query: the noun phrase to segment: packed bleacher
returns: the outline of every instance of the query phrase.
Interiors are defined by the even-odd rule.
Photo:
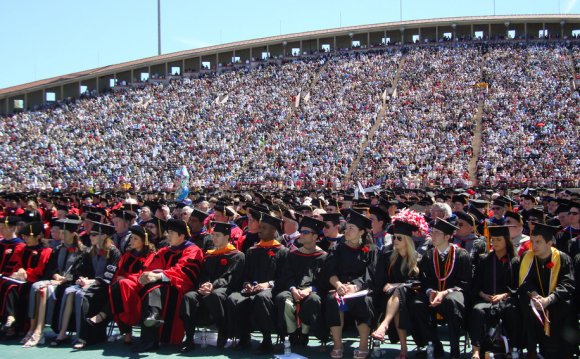
[[[192,174],[190,183],[195,187],[217,184],[230,187],[340,185],[348,180],[349,168],[358,160],[351,177],[366,184],[383,183],[390,186],[463,185],[477,181],[491,185],[499,183],[519,183],[576,186],[579,177],[577,147],[579,126],[577,114],[579,95],[572,86],[572,77],[578,62],[578,46],[558,43],[498,44],[488,46],[466,43],[354,51],[293,60],[280,65],[264,64],[253,70],[245,68],[193,78],[184,77],[159,84],[154,81],[143,86],[60,104],[44,110],[22,112],[3,118],[0,129],[0,186],[5,189],[20,190],[38,188],[113,188],[129,182],[134,188],[150,189],[169,188],[173,185],[173,171],[185,164]],[[484,100],[482,139],[476,170],[470,173],[477,107]],[[383,120],[358,159],[359,150],[377,120]],[[401,62],[400,78],[395,89],[389,88]],[[490,85],[486,91],[476,85],[481,83]],[[382,105],[385,111],[384,118],[378,119]]]

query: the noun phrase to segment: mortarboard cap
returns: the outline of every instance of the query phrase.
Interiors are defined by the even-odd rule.
[[[451,235],[459,228],[456,226],[442,219],[436,219],[431,227],[439,230],[446,234]]]
[[[546,225],[546,224],[536,222],[535,224],[534,222],[534,227],[531,233],[532,236],[542,236],[545,240],[547,242],[553,240],[554,235],[559,231],[559,227]]]
[[[510,235],[509,228],[514,226],[509,226],[506,225],[502,226],[488,226],[489,234],[492,237],[501,237],[510,238]]]
[[[20,236],[24,235],[31,236],[36,236],[44,233],[44,226],[42,222],[30,222],[32,223],[28,223],[20,229],[19,234]]]
[[[115,227],[110,225],[99,222],[93,222],[93,228],[92,226],[91,232],[98,232],[106,235],[111,236],[116,233],[115,232]]]
[[[356,225],[359,229],[370,229],[372,224],[371,220],[367,217],[361,214],[355,210],[350,208],[347,223]]]
[[[305,227],[308,228],[312,229],[318,233],[320,233],[324,227],[325,226],[325,222],[315,219],[311,217],[304,217],[300,223],[299,229],[300,228],[301,229]]]
[[[190,233],[189,226],[183,220],[173,219],[169,219],[167,222],[167,230],[177,232],[178,234],[182,234],[189,238],[191,234]]]
[[[231,232],[232,226],[230,223],[212,221],[211,224],[212,227],[214,232],[218,232],[229,236]]]

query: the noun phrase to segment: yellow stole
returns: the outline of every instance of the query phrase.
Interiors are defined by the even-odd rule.
[[[529,274],[533,267],[535,266],[538,271],[538,279],[541,288],[542,287],[538,264],[532,250],[527,251],[522,260],[519,272],[519,285],[521,285]],[[541,295],[545,295],[547,296],[555,290],[559,273],[561,266],[561,260],[559,251],[552,247],[551,250],[551,261],[554,265],[550,270],[550,281],[548,291],[548,293],[541,293]],[[550,315],[546,309],[546,319],[544,322],[544,331],[547,336],[550,336],[550,327],[548,315]]]
[[[553,292],[556,286],[558,276],[561,266],[560,252],[555,248],[551,248],[552,255],[551,260],[554,264],[551,270],[550,278],[549,291],[546,295],[548,295]],[[528,275],[534,263],[534,253],[530,250],[525,254],[520,266],[519,275],[519,284],[520,286]]]

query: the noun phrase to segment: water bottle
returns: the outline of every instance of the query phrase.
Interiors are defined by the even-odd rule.
[[[207,348],[207,334],[205,329],[203,329],[202,333],[201,344],[201,348]]]
[[[494,353],[490,352],[488,354],[488,358],[490,359],[494,359]]]
[[[511,358],[514,359],[519,359],[519,354],[517,349],[515,348],[512,349]]]
[[[292,354],[290,340],[289,342],[289,338],[285,338],[284,343],[284,355],[288,355]]]
[[[427,354],[427,359],[434,359],[434,347],[432,342],[428,342],[428,345],[426,350]]]
[[[373,350],[371,356],[374,358],[379,358],[383,355],[382,354],[380,347],[380,341],[375,339],[374,341],[373,339]]]

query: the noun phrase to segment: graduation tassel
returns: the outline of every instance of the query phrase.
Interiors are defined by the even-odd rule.
[[[491,248],[490,237],[490,235],[488,227],[488,222],[486,221],[484,221],[483,234],[486,240],[486,244],[487,252],[489,252]]]

